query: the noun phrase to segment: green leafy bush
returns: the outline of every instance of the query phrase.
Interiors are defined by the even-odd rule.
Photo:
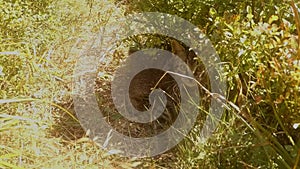
[[[300,123],[300,73],[299,45],[297,41],[296,27],[294,15],[289,3],[275,0],[265,1],[226,1],[213,0],[195,1],[191,0],[187,1],[176,0],[168,1],[149,0],[149,1],[134,0],[126,3],[128,13],[135,12],[162,12],[177,15],[199,26],[210,38],[223,62],[228,83],[228,100],[239,106],[240,112],[231,111],[227,112],[223,123],[205,147],[198,143],[192,138],[197,137],[197,133],[191,133],[192,144],[200,147],[192,149],[188,141],[179,146],[179,155],[183,158],[181,162],[188,166],[195,167],[217,167],[226,168],[239,167],[288,168],[294,167],[299,156],[298,152],[300,144],[299,128],[294,128]],[[228,122],[235,118],[234,123]]]

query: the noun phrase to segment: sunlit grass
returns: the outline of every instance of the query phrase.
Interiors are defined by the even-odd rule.
[[[103,21],[97,16],[102,12],[107,14],[118,15],[119,10],[112,10],[113,3],[109,1],[95,1],[91,11],[80,1],[61,1],[52,4],[54,12],[51,21],[40,24],[50,24],[43,33],[38,29],[28,36],[46,39],[39,39],[46,44],[38,45],[29,39],[20,42],[16,39],[29,38],[24,35],[15,39],[1,39],[0,50],[0,82],[1,86],[0,97],[0,168],[115,168],[132,168],[141,164],[134,160],[119,157],[108,153],[100,148],[101,146],[90,140],[82,129],[71,107],[71,87],[73,68],[77,58],[83,49],[87,39],[91,37],[91,32],[96,31],[96,28],[107,22],[110,16],[101,14]],[[35,29],[36,23],[29,22],[26,29]],[[97,10],[102,7],[102,11]],[[27,5],[25,1],[24,6]]]

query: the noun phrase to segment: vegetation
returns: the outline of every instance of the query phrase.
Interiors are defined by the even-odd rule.
[[[97,0],[63,0],[59,1],[47,0],[5,0],[0,2],[0,141],[0,168],[294,168],[300,168],[300,40],[299,36],[300,32],[299,2],[288,0],[238,1],[206,0],[174,0],[170,1],[160,0],[105,1]],[[167,13],[179,16],[198,26],[211,40],[222,61],[228,86],[228,102],[232,103],[230,109],[226,110],[222,122],[209,140],[204,144],[198,139],[200,127],[196,126],[185,139],[175,148],[160,157],[140,159],[119,157],[116,153],[103,151],[95,142],[88,139],[88,134],[81,127],[74,113],[72,101],[72,83],[75,62],[100,28],[130,13],[149,11]],[[124,56],[116,57],[117,53],[108,56],[107,60],[114,58],[111,70],[115,70],[115,66]],[[109,103],[102,103],[108,112],[114,109]],[[97,89],[105,90],[110,88],[103,83]],[[101,72],[108,78],[110,72]]]

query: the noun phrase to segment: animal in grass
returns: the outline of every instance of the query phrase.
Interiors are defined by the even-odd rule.
[[[169,126],[176,120],[178,113],[180,105],[180,94],[179,87],[175,80],[171,75],[162,70],[158,69],[145,69],[134,76],[130,83],[129,90],[129,97],[132,104],[138,111],[144,111],[148,110],[151,106],[149,100],[149,96],[154,89],[161,89],[165,94],[167,98],[166,108],[162,115],[156,120],[157,123]],[[179,57],[183,62],[185,66],[188,65],[190,69],[193,73],[197,71],[197,66],[199,65],[195,59],[197,55],[193,51],[188,49],[175,40],[171,40],[170,45],[171,45],[172,53]],[[175,63],[175,70],[180,70],[183,65]],[[130,55],[136,51],[129,51]]]

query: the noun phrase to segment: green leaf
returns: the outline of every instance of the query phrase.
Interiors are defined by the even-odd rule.
[[[209,13],[213,18],[217,13],[217,12],[214,8],[210,8]]]
[[[280,18],[278,17],[279,16],[273,15],[269,18],[268,23],[270,24],[274,23],[273,22],[278,20]]]
[[[247,14],[252,14],[252,10],[251,6],[247,6],[246,10],[247,12]]]
[[[224,23],[232,32],[234,30],[232,26],[226,23]]]
[[[246,17],[250,20],[252,20],[254,16],[253,14],[249,13],[249,15],[248,13]]]

